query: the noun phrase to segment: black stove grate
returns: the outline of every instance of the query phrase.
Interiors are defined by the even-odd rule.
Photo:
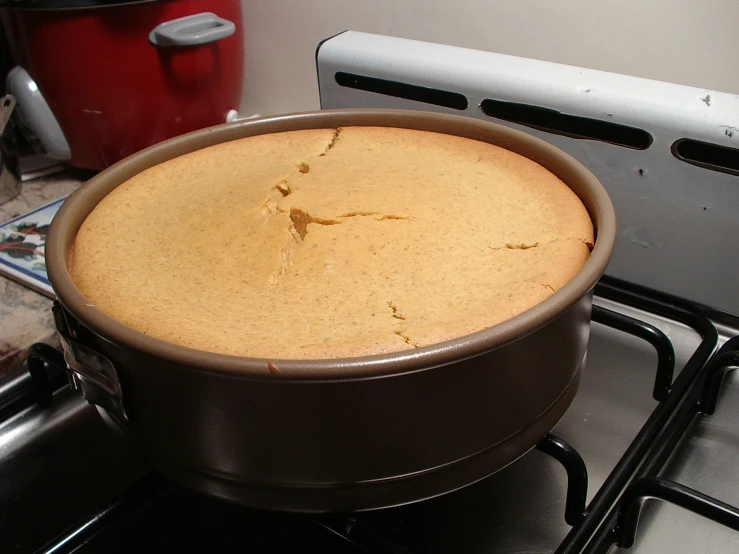
[[[53,391],[62,386],[67,382],[63,356],[59,351],[48,345],[39,343],[31,346],[29,350],[27,364],[28,370],[6,378],[0,389],[0,421],[20,412],[26,408],[35,404],[45,408],[51,405]]]
[[[648,499],[658,499],[669,502],[726,526],[739,532],[739,509],[676,482],[654,477],[644,477],[632,483],[624,493],[621,499],[618,515],[617,524],[612,530],[616,545],[622,548],[631,548],[635,542],[639,517],[643,502]]]
[[[614,544],[627,549],[633,546],[636,538],[639,516],[645,499],[657,499],[669,502],[735,530],[739,532],[739,509],[700,492],[670,480],[659,478],[658,474],[685,435],[694,419],[712,415],[716,409],[721,386],[727,373],[739,366],[739,337],[733,337],[725,343],[690,384],[682,403],[678,407],[671,422],[660,438],[660,443],[647,457],[636,479],[625,490],[618,504],[610,513],[606,521],[589,545],[589,552],[604,553]]]
[[[678,377],[673,381],[675,354],[673,345],[665,334],[650,324],[598,306],[593,307],[593,320],[646,341],[654,347],[658,356],[653,395],[659,403],[590,503],[585,507],[588,483],[587,468],[580,454],[563,440],[548,434],[536,448],[559,461],[565,468],[568,480],[565,519],[573,528],[557,549],[557,553],[605,552],[614,545],[629,547],[634,543],[641,506],[646,498],[660,498],[739,530],[739,510],[677,483],[657,477],[695,417],[713,413],[725,375],[739,364],[739,337],[730,340],[714,355],[719,338],[716,328],[706,316],[692,306],[685,307],[676,299],[605,277],[595,288],[598,296],[686,324],[700,334],[702,341]],[[341,545],[355,551],[406,554],[417,551],[403,529],[413,522],[396,521],[390,524],[369,514],[285,515],[285,522],[322,533],[314,536],[333,552]],[[101,532],[141,504],[171,486],[158,476],[151,473],[108,505],[54,539],[38,552],[59,554],[80,551]],[[54,388],[60,386],[63,360],[59,352],[43,345],[35,345],[29,354],[29,375],[16,386],[15,394],[0,404],[0,415],[34,401],[47,406]],[[233,506],[235,517],[259,518],[260,511]]]
[[[658,370],[654,389],[655,397],[662,397],[659,403],[588,506],[586,516],[579,525],[574,527],[556,551],[557,554],[572,554],[582,552],[599,551],[607,542],[614,543],[612,530],[603,531],[602,521],[618,510],[614,506],[624,490],[633,479],[642,477],[660,470],[678,442],[672,443],[672,439],[676,436],[675,431],[668,433],[666,429],[673,429],[676,415],[690,405],[690,392],[695,389],[719,341],[718,331],[707,317],[692,309],[684,307],[676,299],[625,284],[612,279],[603,279],[596,288],[596,293],[600,296],[680,322],[694,329],[701,337],[701,342],[674,383],[664,388],[667,383],[665,377],[661,377]],[[661,341],[654,346],[658,349],[658,359],[672,356]],[[632,327],[634,336],[641,336],[644,332],[640,326]]]

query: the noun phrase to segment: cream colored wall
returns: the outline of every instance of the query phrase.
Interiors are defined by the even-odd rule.
[[[739,0],[365,0],[242,0],[245,38],[246,70],[240,115],[280,113],[319,108],[314,57],[315,48],[320,40],[347,29],[390,35],[553,61],[735,93],[739,93]]]

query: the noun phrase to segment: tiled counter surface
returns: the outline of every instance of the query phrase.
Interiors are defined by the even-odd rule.
[[[28,348],[35,342],[43,342],[54,345],[58,345],[53,323],[50,299],[26,287],[0,275],[0,377],[8,373],[25,361]],[[4,222],[71,193],[76,190],[88,175],[83,173],[65,172],[24,183],[20,194],[12,200],[0,206],[0,222]]]

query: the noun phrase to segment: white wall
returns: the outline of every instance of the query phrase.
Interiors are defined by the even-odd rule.
[[[245,39],[246,71],[240,115],[281,113],[319,108],[314,53],[320,40],[347,29],[383,34],[529,57],[679,83],[739,94],[739,0],[242,0]]]

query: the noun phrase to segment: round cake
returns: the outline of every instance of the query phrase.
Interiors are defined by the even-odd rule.
[[[571,189],[546,169],[527,158],[491,144],[444,134],[388,127],[348,127],[258,135],[205,148],[149,168],[117,187],[97,205],[81,226],[67,262],[74,282],[91,304],[132,329],[175,344],[206,351],[271,359],[314,359],[363,356],[411,349],[453,339],[497,324],[535,306],[567,283],[586,262],[594,241],[593,226],[585,207]]]

